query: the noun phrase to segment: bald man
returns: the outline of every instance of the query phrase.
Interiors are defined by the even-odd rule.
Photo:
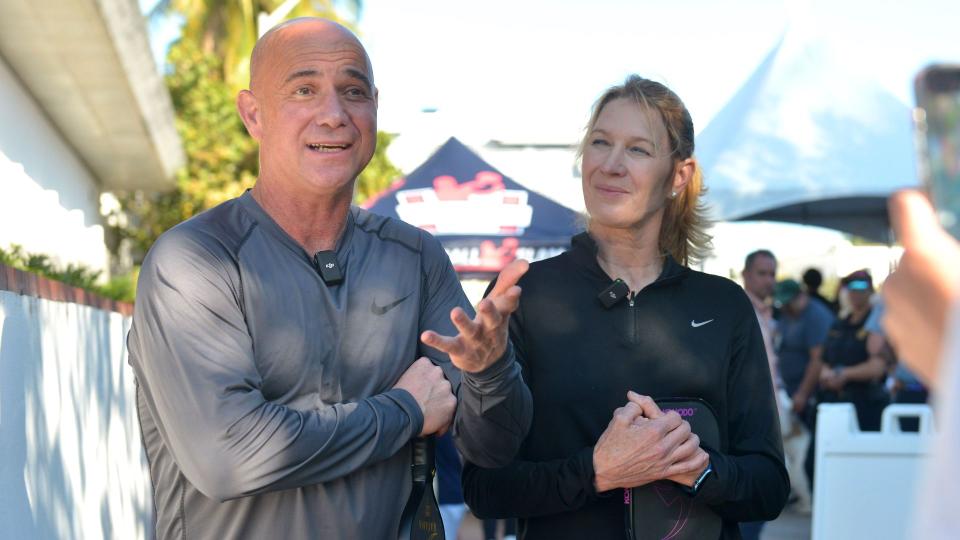
[[[411,485],[411,439],[452,430],[460,450],[471,461],[493,467],[510,461],[531,423],[531,399],[508,341],[506,323],[520,297],[515,282],[525,270],[525,262],[507,268],[498,287],[473,313],[444,251],[434,237],[401,222],[377,216],[351,206],[355,180],[375,151],[378,94],[368,56],[355,36],[341,26],[321,19],[296,19],[271,30],[258,42],[252,57],[250,89],[240,92],[236,105],[250,135],[260,143],[260,172],[254,189],[171,229],[156,242],[143,263],[129,344],[130,362],[136,372],[138,411],[154,487],[157,538],[267,538],[380,539],[394,537]]]

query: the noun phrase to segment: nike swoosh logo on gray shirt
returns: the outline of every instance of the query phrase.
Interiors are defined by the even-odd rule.
[[[381,306],[377,305],[376,299],[374,299],[371,305],[371,310],[374,314],[379,315],[383,315],[387,313],[387,312],[401,303],[409,297],[410,293],[407,294],[407,295],[391,303]]]

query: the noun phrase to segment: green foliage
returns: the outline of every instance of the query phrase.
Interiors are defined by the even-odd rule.
[[[0,247],[0,264],[12,267],[17,267],[24,258],[21,246],[14,244],[7,251]]]
[[[128,224],[118,232],[134,242],[135,259],[140,259],[160,234],[174,225],[202,211],[241,194],[255,182],[258,166],[256,142],[248,136],[236,110],[232,95],[222,77],[222,62],[212,54],[205,54],[188,42],[182,41],[170,47],[169,60],[176,67],[166,80],[176,113],[176,124],[187,158],[186,166],[177,173],[175,191],[150,194],[140,192],[117,194]]]
[[[105,284],[97,288],[97,292],[103,296],[117,300],[134,303],[138,277],[139,278],[140,267],[136,266],[129,273],[113,277]]]
[[[286,0],[161,0],[150,15],[177,14],[185,18],[180,42],[190,44],[206,55],[212,55],[223,60],[221,64],[221,78],[227,85],[233,95],[246,86],[249,78],[249,58],[258,37],[258,13],[274,13]],[[335,0],[300,0],[286,16],[287,19],[308,16],[324,17],[349,26],[349,22],[342,20],[334,9]],[[344,2],[356,15],[362,6],[361,0]]]
[[[395,135],[380,131],[377,135],[377,146],[374,154],[368,166],[363,170],[359,176],[355,192],[355,201],[359,204],[372,196],[389,187],[394,180],[401,176],[402,172],[392,164],[386,155],[386,151]]]
[[[184,195],[184,214],[188,216],[239,195],[255,181],[258,167],[256,142],[248,135],[236,110],[234,95],[218,75],[222,63],[216,57],[204,54],[185,41],[170,48],[169,58],[177,68],[166,80],[177,115],[176,124],[188,158],[187,166],[178,173],[178,184]]]
[[[135,296],[136,280],[138,273],[137,269],[127,275],[117,277],[102,285],[97,283],[102,272],[81,265],[69,264],[65,267],[61,267],[53,262],[50,257],[44,254],[27,253],[23,251],[22,246],[14,244],[8,249],[0,248],[0,264],[39,275],[116,300],[132,302]]]

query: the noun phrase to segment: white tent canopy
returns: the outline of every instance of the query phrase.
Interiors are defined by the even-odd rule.
[[[858,72],[858,62],[845,60],[827,42],[805,40],[788,35],[778,43],[741,88],[698,136],[696,153],[703,168],[708,191],[706,198],[716,220],[776,220],[824,226],[879,240],[886,240],[889,231],[884,201],[893,190],[917,184],[910,109],[874,81]]]

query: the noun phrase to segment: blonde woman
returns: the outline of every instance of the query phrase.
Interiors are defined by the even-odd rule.
[[[785,504],[790,484],[784,467],[776,407],[763,342],[752,305],[740,287],[731,281],[692,270],[687,265],[705,254],[709,243],[702,204],[703,179],[694,156],[694,131],[690,114],[675,93],[658,83],[635,76],[608,90],[596,103],[581,146],[583,191],[589,218],[588,231],[574,238],[570,252],[532,265],[519,284],[523,289],[520,307],[511,317],[511,337],[534,401],[534,420],[515,463],[501,469],[486,469],[467,463],[463,476],[466,502],[481,517],[518,517],[520,539],[621,539],[625,537],[623,490],[665,480],[683,488],[684,504],[695,502],[716,516],[719,538],[739,538],[737,522],[774,519]],[[715,449],[704,444],[675,410],[664,412],[653,400],[674,396],[706,401],[718,418],[720,442]],[[691,528],[668,531],[641,530],[636,537],[685,538],[693,534]]]

